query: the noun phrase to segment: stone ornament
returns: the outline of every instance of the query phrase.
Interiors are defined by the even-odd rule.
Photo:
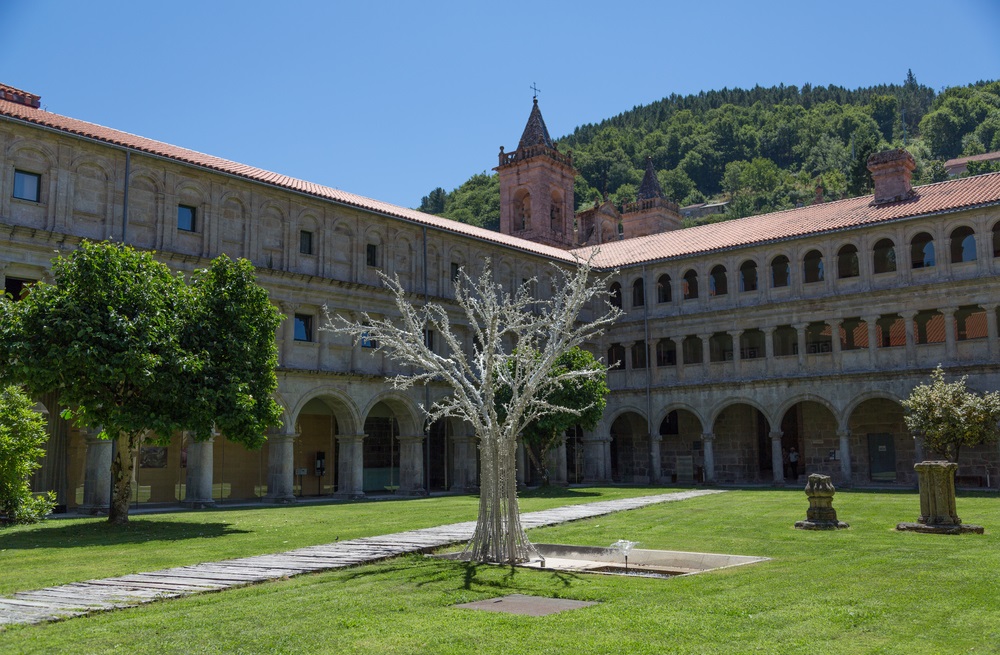
[[[896,530],[941,534],[984,533],[984,527],[976,525],[963,525],[961,519],[957,516],[955,494],[955,474],[958,468],[958,463],[946,461],[924,461],[913,465],[918,477],[920,504],[920,515],[915,523],[898,523]]]
[[[807,484],[804,490],[809,500],[809,506],[806,520],[796,522],[794,527],[798,529],[819,530],[831,530],[848,528],[849,524],[838,520],[836,511],[832,506],[832,501],[835,491],[830,476],[815,473],[809,475]]]

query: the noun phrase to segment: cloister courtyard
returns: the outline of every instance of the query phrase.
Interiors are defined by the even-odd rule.
[[[965,521],[985,525],[985,535],[926,535],[894,531],[896,523],[916,519],[920,505],[915,490],[838,490],[833,504],[850,529],[826,532],[795,530],[793,524],[804,517],[808,504],[801,489],[735,489],[528,531],[531,541],[605,547],[622,538],[638,542],[641,548],[749,555],[771,558],[753,565],[666,579],[516,569],[433,559],[415,553],[376,562],[49,623],[11,626],[0,633],[0,652],[149,653],[779,653],[990,653],[1000,645],[1000,551],[996,528],[1000,520],[994,492],[959,492],[958,511]],[[125,527],[108,526],[102,519],[67,518],[5,530],[0,540],[0,596],[78,581],[270,553],[475,519],[478,498],[469,494],[406,500],[383,499],[139,514]],[[659,487],[554,487],[524,492],[520,501],[523,512],[683,490]],[[512,594],[592,601],[594,606],[541,617],[471,611],[455,605]]]

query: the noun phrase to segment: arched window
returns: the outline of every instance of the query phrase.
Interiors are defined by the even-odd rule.
[[[740,292],[758,291],[758,287],[757,266],[756,262],[752,260],[748,260],[740,266]]]
[[[638,341],[632,346],[631,353],[631,368],[636,369],[645,369],[647,366],[647,347],[645,341]]]
[[[896,272],[896,256],[894,243],[891,239],[885,238],[875,243],[873,250],[873,272],[876,274],[892,272]]]
[[[530,193],[525,190],[521,190],[515,194],[514,203],[514,230],[525,230],[530,228],[531,216],[531,202]]]
[[[726,295],[728,291],[727,277],[726,268],[721,265],[717,265],[711,270],[709,282],[710,286],[710,296],[717,296]]]
[[[771,284],[772,288],[785,287],[789,286],[790,280],[790,268],[789,259],[783,255],[779,255],[773,259],[770,266],[771,270]]]
[[[1000,257],[1000,221],[994,225],[992,229],[993,241],[993,257]]]
[[[842,279],[847,278],[858,277],[860,272],[859,265],[858,251],[856,246],[849,244],[842,247],[838,252],[838,278]]]
[[[643,278],[636,279],[632,286],[632,307],[641,307],[645,305],[644,282]]]
[[[913,269],[923,268],[927,268],[935,266],[935,249],[933,237],[924,231],[915,236],[911,242],[911,265]]]
[[[820,282],[825,279],[823,257],[821,252],[817,250],[811,250],[805,256],[803,262],[803,267],[804,283],[810,283]]]
[[[683,298],[686,300],[694,299],[698,298],[698,277],[697,273],[694,269],[690,269],[684,274],[683,281]]]
[[[557,192],[553,192],[551,197],[550,212],[550,230],[555,233],[564,233],[563,225],[562,200],[560,196]]]
[[[613,282],[609,289],[609,301],[612,306],[622,310],[623,306],[622,301],[622,292],[621,285],[617,282]]]
[[[657,288],[657,303],[663,303],[670,302],[672,298],[671,285],[671,279],[669,275],[665,274],[658,277]]]
[[[976,260],[976,244],[974,232],[972,228],[963,226],[955,229],[951,234],[951,259],[952,263],[972,262]]]
[[[610,346],[607,353],[607,364],[610,370],[620,369],[624,369],[625,365],[625,349],[623,345],[616,343]]]
[[[676,365],[676,345],[674,341],[670,339],[661,339],[657,342],[656,349],[656,366],[672,366]]]

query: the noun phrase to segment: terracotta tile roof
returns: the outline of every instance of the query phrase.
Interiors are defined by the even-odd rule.
[[[0,115],[84,137],[129,148],[154,155],[299,192],[319,198],[403,219],[421,225],[463,235],[564,261],[572,261],[573,257],[564,250],[395,205],[272,172],[83,121],[0,99]]]
[[[1000,172],[915,187],[916,195],[908,200],[871,207],[871,195],[716,223],[603,244],[594,264],[603,267],[621,267],[742,247],[887,222],[900,219],[1000,203]],[[572,251],[584,257],[592,250],[588,247]]]
[[[951,159],[945,162],[944,166],[947,169],[957,166],[962,166],[974,161],[991,161],[1000,160],[1000,151],[976,155]]]

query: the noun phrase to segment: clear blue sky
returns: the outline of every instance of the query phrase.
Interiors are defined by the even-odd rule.
[[[436,185],[451,190],[473,174],[494,167],[499,146],[515,147],[531,107],[531,83],[538,83],[542,111],[553,137],[673,93],[685,94],[725,87],[806,83],[855,87],[903,81],[908,69],[933,89],[1000,77],[1000,2],[989,0],[783,2],[711,1],[521,2],[398,2],[174,0],[153,3],[139,0],[0,0],[0,81],[41,95],[45,109],[405,206],[414,206]]]

